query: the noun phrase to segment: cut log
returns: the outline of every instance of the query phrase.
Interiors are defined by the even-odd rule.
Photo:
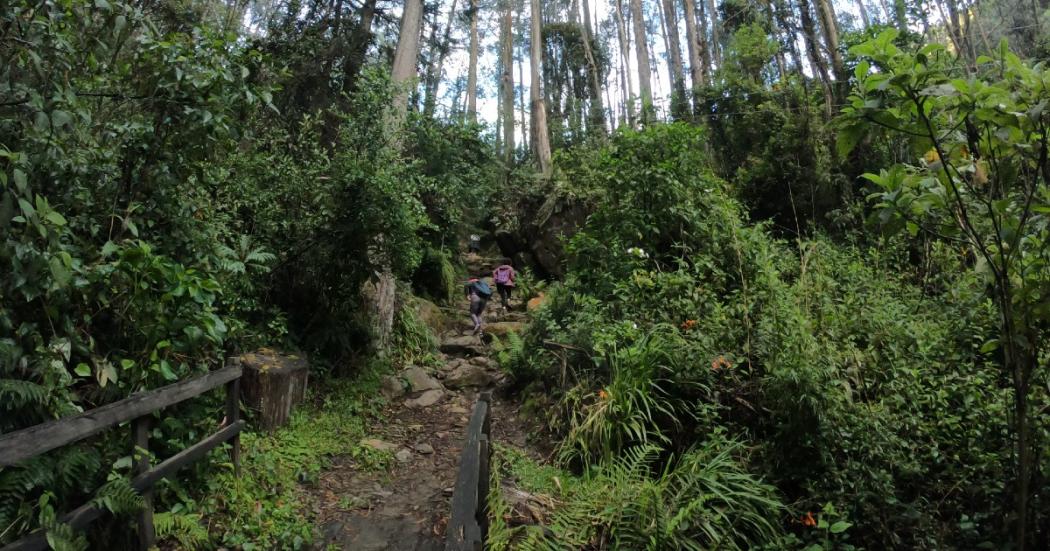
[[[253,422],[261,430],[272,431],[286,424],[295,406],[304,400],[308,381],[308,364],[304,356],[285,354],[266,348],[240,356],[239,360],[243,368],[242,389],[246,406],[253,411]]]

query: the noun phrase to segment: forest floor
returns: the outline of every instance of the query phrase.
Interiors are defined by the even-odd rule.
[[[465,299],[460,306],[461,317],[440,335],[440,364],[435,370],[409,366],[396,377],[386,377],[382,388],[388,399],[386,408],[374,421],[362,445],[395,454],[390,470],[362,470],[350,457],[336,457],[312,491],[317,515],[317,549],[426,551],[443,549],[452,493],[469,416],[480,391],[493,390],[491,426],[493,443],[539,458],[541,453],[527,439],[531,426],[520,413],[519,397],[506,395],[508,380],[495,361],[491,347],[472,333]],[[486,315],[487,328],[497,334],[522,328],[526,319],[523,303],[514,299],[508,312],[500,312],[498,297],[494,296]],[[491,272],[492,260],[470,255],[467,264],[471,274]]]

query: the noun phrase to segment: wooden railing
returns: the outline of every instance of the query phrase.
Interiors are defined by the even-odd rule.
[[[202,457],[208,452],[226,441],[231,441],[231,457],[236,475],[240,475],[240,458],[239,435],[245,423],[240,417],[240,378],[243,370],[238,362],[196,378],[135,395],[123,400],[73,416],[45,423],[0,436],[0,468],[13,466],[47,452],[92,436],[121,423],[131,422],[133,467],[132,487],[143,496],[144,505],[137,518],[140,550],[155,546],[155,532],[153,522],[152,489],[157,482]],[[225,423],[222,429],[151,468],[148,449],[149,427],[152,413],[200,395],[221,385],[226,385]],[[105,512],[96,505],[88,503],[64,515],[60,521],[81,531]],[[38,530],[0,550],[5,551],[47,549],[46,532]]]
[[[490,443],[490,406],[491,394],[483,391],[477,401],[467,429],[466,441],[461,454],[459,469],[452,499],[450,519],[446,531],[446,551],[479,551],[483,549],[488,527],[487,512],[491,452]]]

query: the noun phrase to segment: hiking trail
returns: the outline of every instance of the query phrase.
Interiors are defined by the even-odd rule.
[[[317,532],[316,549],[351,549],[357,551],[432,551],[444,549],[445,532],[466,426],[479,392],[492,389],[491,434],[496,445],[517,448],[537,457],[527,442],[528,425],[520,414],[518,397],[503,395],[509,380],[500,369],[488,344],[473,334],[466,298],[460,298],[450,325],[440,336],[440,365],[435,369],[407,365],[398,375],[384,377],[383,390],[389,403],[377,417],[362,445],[395,453],[394,465],[388,470],[362,471],[348,457],[335,457],[311,492],[314,496]],[[509,311],[501,312],[498,296],[493,296],[485,313],[486,333],[501,337],[510,331],[521,332],[527,319],[521,297],[512,297]],[[497,260],[470,254],[463,256],[469,274],[491,273]]]

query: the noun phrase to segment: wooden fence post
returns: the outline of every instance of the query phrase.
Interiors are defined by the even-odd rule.
[[[232,380],[226,384],[226,425],[231,425],[236,423],[240,418],[240,378]],[[235,476],[239,478],[241,474],[240,447],[240,438],[239,433],[230,439],[231,447],[230,453],[234,468]]]
[[[150,470],[149,431],[151,418],[149,414],[136,418],[133,422],[133,475],[137,476]],[[155,546],[156,538],[153,515],[153,490],[151,486],[142,491],[143,506],[138,515],[138,550],[147,551]]]

